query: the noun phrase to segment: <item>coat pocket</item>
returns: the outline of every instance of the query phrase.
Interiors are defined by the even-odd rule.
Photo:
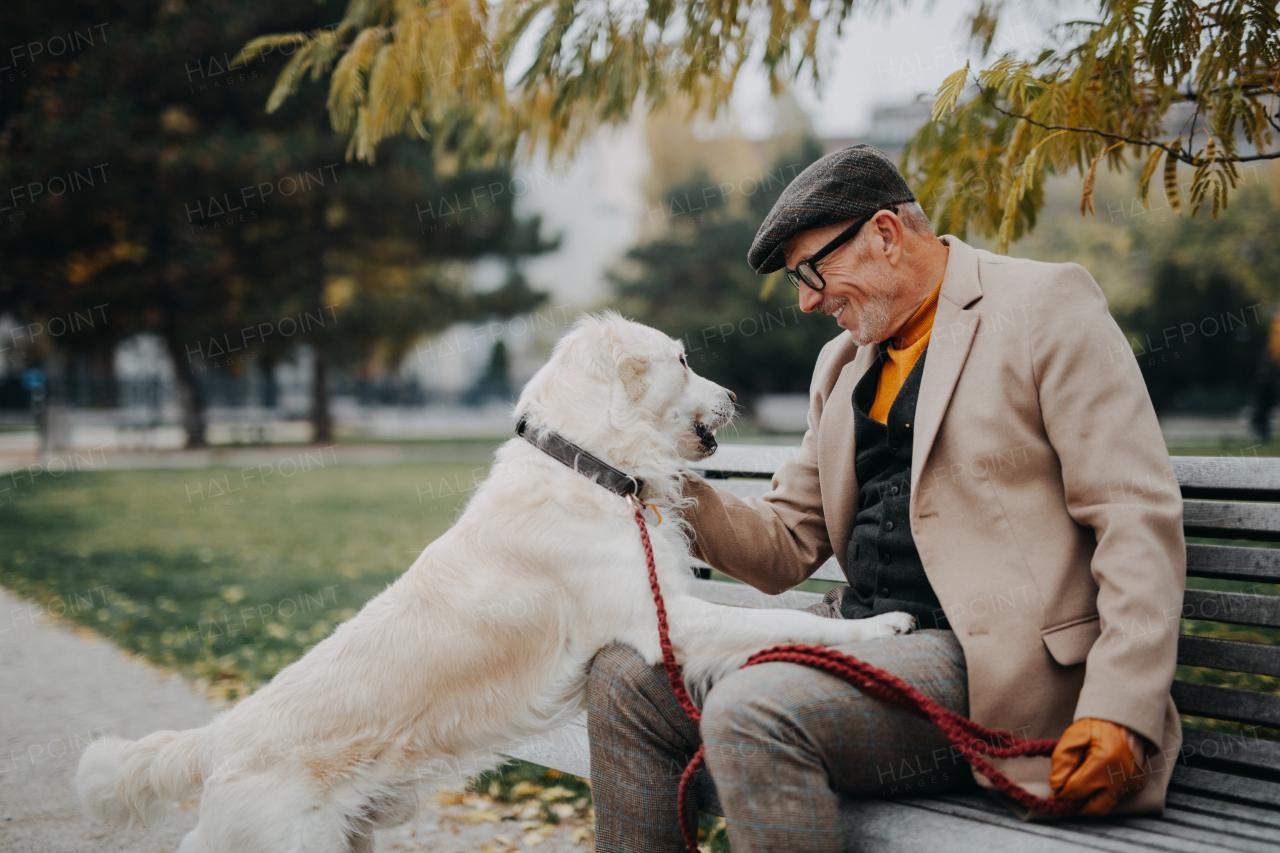
[[[1053,659],[1060,665],[1071,666],[1084,662],[1101,632],[1098,614],[1095,614],[1047,629],[1042,632],[1042,640]]]

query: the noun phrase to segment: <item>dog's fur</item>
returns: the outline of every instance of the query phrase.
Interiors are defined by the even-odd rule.
[[[655,613],[639,534],[628,502],[518,438],[499,448],[493,468],[455,525],[422,553],[403,576],[267,685],[199,730],[157,732],[136,742],[107,737],[92,744],[81,759],[76,783],[88,811],[112,822],[157,823],[173,801],[202,793],[199,824],[183,841],[179,853],[356,853],[372,850],[372,831],[411,818],[422,782],[474,774],[500,763],[499,749],[568,720],[583,709],[586,677],[593,654],[610,643],[628,643],[654,664],[661,659]],[[711,431],[729,422],[734,409],[730,392],[688,370],[680,343],[650,328],[607,314],[580,321],[524,390],[516,407],[536,435],[551,429],[646,483],[642,500],[655,504],[664,522],[649,528],[676,654],[695,697],[755,651],[784,641],[835,645],[910,630],[911,617],[899,613],[863,620],[828,619],[798,611],[725,608],[691,596],[687,531],[680,519],[682,461],[703,458],[715,449]]]

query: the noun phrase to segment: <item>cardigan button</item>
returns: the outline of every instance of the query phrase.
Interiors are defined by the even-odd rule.
[[[883,553],[879,556],[882,563],[888,565],[891,561],[891,555],[888,553]]]

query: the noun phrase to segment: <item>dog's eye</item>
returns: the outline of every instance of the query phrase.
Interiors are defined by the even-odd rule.
[[[680,364],[686,368],[688,367],[685,355],[681,354],[679,358]]]

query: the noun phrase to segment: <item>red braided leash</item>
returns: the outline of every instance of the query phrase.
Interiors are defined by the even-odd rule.
[[[997,789],[1024,807],[1047,815],[1061,817],[1079,811],[1080,801],[1039,798],[1019,786],[990,764],[984,757],[1007,758],[1051,755],[1057,744],[1055,740],[1026,740],[1006,731],[992,730],[940,706],[898,677],[855,658],[821,646],[793,644],[776,646],[753,654],[743,666],[775,661],[798,663],[828,672],[841,678],[863,692],[889,705],[935,723],[970,764],[992,782]],[[652,547],[640,505],[633,501],[634,516],[640,531],[648,566],[650,586],[655,601],[664,666],[680,706],[693,721],[700,722],[700,712],[687,693],[670,641],[666,611],[657,578]],[[704,751],[701,745],[683,773],[679,784],[677,804],[683,838],[690,853],[698,853],[696,815],[687,808],[689,783],[704,761]]]

